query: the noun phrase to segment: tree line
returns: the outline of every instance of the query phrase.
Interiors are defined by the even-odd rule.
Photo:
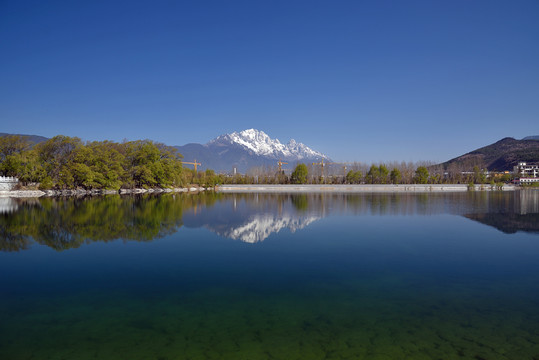
[[[58,135],[46,141],[35,144],[29,141],[26,136],[10,136],[0,137],[0,172],[6,176],[18,177],[22,184],[39,183],[41,189],[71,189],[75,188],[94,189],[105,189],[167,187],[180,187],[190,183],[197,175],[182,167],[181,156],[175,148],[148,140],[126,141],[121,143],[110,141],[96,141],[83,143],[80,138]]]
[[[243,176],[238,176],[232,179],[236,183],[288,184],[450,184],[472,184],[488,184],[508,182],[512,179],[512,174],[489,174],[483,169],[476,166],[468,171],[457,169],[445,169],[441,166],[432,165],[426,162],[418,163],[408,163],[403,162],[388,164],[371,164],[369,168],[366,164],[357,163],[345,166],[341,165],[329,167],[311,166],[303,163],[297,164],[290,175],[268,168],[257,168]]]
[[[504,182],[510,180],[510,175],[487,179],[486,172],[475,166],[471,172],[451,167],[447,169],[427,163],[418,164],[410,163],[373,164],[369,167],[365,164],[357,163],[341,167],[342,171],[313,165],[297,164],[290,175],[274,169],[253,168],[248,173],[233,175],[217,174],[211,169],[197,172],[182,166],[182,155],[178,153],[176,148],[148,140],[126,141],[122,142],[106,141],[83,142],[80,138],[58,135],[44,142],[33,144],[27,137],[14,135],[0,137],[0,175],[17,177],[23,185],[39,184],[39,189],[96,189],[163,188],[184,187],[193,184],[210,187],[220,184],[320,184],[324,183],[337,184],[391,184],[414,183],[420,184]]]

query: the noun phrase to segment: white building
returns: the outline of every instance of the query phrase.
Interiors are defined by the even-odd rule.
[[[515,166],[513,171],[515,175],[519,175],[520,177],[527,178],[538,178],[539,176],[539,163],[535,163],[519,162],[517,166]]]

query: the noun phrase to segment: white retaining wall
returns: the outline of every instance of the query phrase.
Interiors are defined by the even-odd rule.
[[[18,178],[14,177],[8,177],[0,176],[0,191],[9,191],[13,190],[18,183]]]
[[[215,187],[217,192],[278,192],[282,193],[299,192],[328,192],[351,193],[378,192],[459,192],[468,191],[468,185],[464,184],[402,184],[398,185],[384,184],[383,185],[377,184],[364,184],[360,185],[224,185]],[[491,185],[476,185],[474,190],[498,190],[496,187],[492,188]],[[515,190],[515,187],[511,185],[504,185],[502,190]]]

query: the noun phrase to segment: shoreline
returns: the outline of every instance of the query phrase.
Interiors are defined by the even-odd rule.
[[[139,188],[131,189],[109,190],[102,189],[96,190],[18,190],[9,190],[0,191],[0,198],[10,197],[15,198],[32,198],[45,197],[68,196],[88,196],[111,195],[123,195],[144,194],[175,193],[196,193],[207,190],[207,188],[199,187],[190,187],[188,188],[172,188],[174,189],[166,188],[157,188],[145,189]]]
[[[338,184],[334,185],[327,184],[289,185],[280,184],[276,185],[266,184],[252,185],[221,185],[214,188],[195,187],[167,189],[158,188],[154,189],[145,189],[139,188],[131,189],[109,190],[13,190],[0,191],[0,197],[29,198],[64,196],[93,196],[117,194],[122,195],[143,194],[176,193],[197,193],[202,191],[211,190],[222,193],[401,193],[462,192],[470,191],[468,184],[371,184],[349,185]],[[515,191],[521,189],[520,187],[508,184],[504,184],[501,189],[496,186],[488,184],[477,184],[472,191]]]
[[[408,192],[412,193],[421,192],[465,192],[470,190],[468,184],[400,184],[396,185],[392,184],[372,184],[350,185],[336,184],[338,185],[321,184],[319,185],[224,185],[216,187],[216,192],[231,193],[248,193],[252,192],[279,193],[319,193],[323,192],[344,193],[371,193],[376,192],[385,193]],[[474,185],[473,191],[514,191],[519,189],[518,186],[504,184],[501,189],[495,186],[484,184]]]

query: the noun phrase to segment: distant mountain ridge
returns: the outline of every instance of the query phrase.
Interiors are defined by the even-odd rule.
[[[332,161],[328,156],[292,139],[286,144],[281,143],[278,139],[272,139],[265,132],[254,129],[249,129],[244,131],[221,135],[205,144],[192,143],[181,146],[174,146],[184,157],[185,161],[196,161],[202,163],[201,169],[211,169],[221,172],[231,172],[234,167],[240,172],[245,172],[250,168],[258,166],[276,167],[279,160],[290,163],[286,165],[290,170],[298,162],[317,162],[323,159],[328,162]],[[447,161],[441,164],[446,169],[451,166],[461,166],[462,171],[471,170],[475,165],[493,171],[512,170],[518,161],[539,162],[539,135],[525,137],[520,141],[508,136],[496,142]],[[37,135],[0,133],[0,137],[11,135],[24,136],[36,144],[49,140],[49,138]]]
[[[217,171],[231,172],[234,167],[240,172],[244,172],[253,167],[260,166],[271,166],[276,167],[279,160],[293,164],[299,162],[319,161],[323,159],[327,161],[331,160],[328,156],[292,139],[286,144],[281,143],[278,139],[272,139],[265,132],[254,129],[249,129],[237,132],[221,135],[203,145],[193,143],[176,147],[188,162],[195,160],[201,163],[203,169],[213,169]]]
[[[451,166],[458,166],[465,170],[470,170],[476,165],[481,168],[486,168],[490,171],[499,171],[512,170],[515,165],[520,161],[533,162],[539,162],[539,141],[538,136],[530,136],[521,140],[517,140],[513,138],[509,137],[504,138],[492,144],[470,152],[450,160],[441,164],[446,169]]]
[[[328,156],[292,139],[288,143],[284,144],[277,139],[270,138],[265,132],[254,129],[250,129],[219,136],[205,144],[192,143],[181,146],[174,146],[183,156],[185,161],[196,161],[202,164],[200,170],[212,169],[218,172],[231,173],[235,167],[239,173],[244,173],[252,167],[276,167],[279,160],[289,163],[285,165],[290,169],[298,162],[317,162],[321,160],[332,161]],[[0,133],[0,137],[11,135],[27,136],[31,142],[38,143],[50,140],[46,137],[35,135]]]
[[[48,140],[49,138],[41,136],[36,135],[18,134],[0,133],[0,137],[8,136],[10,135],[17,136],[26,137],[32,142],[37,144],[38,143],[43,142]]]
[[[305,158],[319,157],[328,158],[323,154],[314,150],[301,143],[297,143],[293,138],[285,145],[281,143],[278,139],[271,139],[267,134],[262,131],[251,129],[238,132],[234,132],[230,134],[222,135],[210,141],[207,145],[225,146],[239,144],[257,155],[270,157],[275,159],[286,158],[288,159],[295,158],[299,160]]]

